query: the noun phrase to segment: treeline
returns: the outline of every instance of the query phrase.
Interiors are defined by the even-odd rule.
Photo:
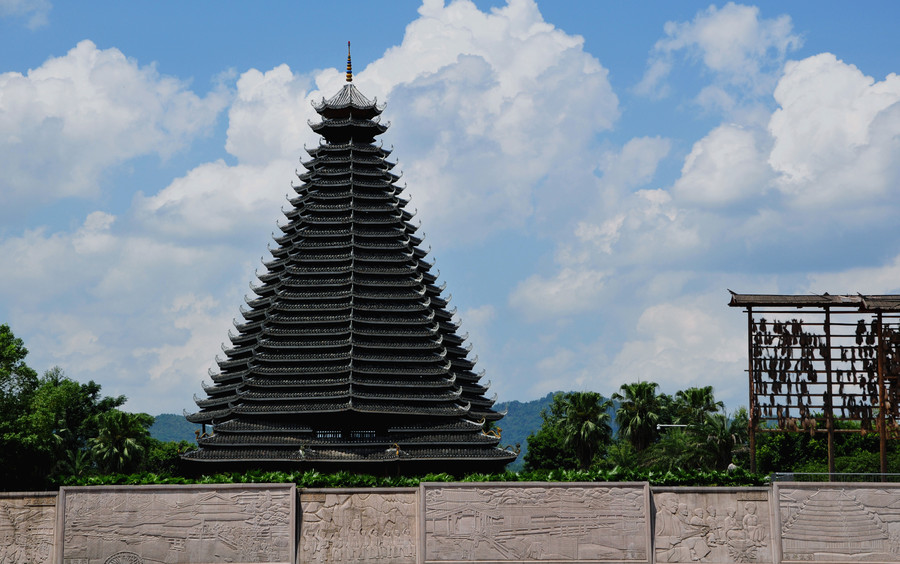
[[[158,441],[150,437],[149,429],[155,418],[145,413],[129,413],[119,409],[126,401],[125,396],[111,397],[101,395],[101,386],[92,381],[84,384],[67,377],[60,368],[52,368],[40,376],[24,362],[28,352],[21,339],[15,337],[8,325],[0,326],[0,479],[4,490],[38,490],[52,488],[66,481],[104,474],[139,472],[173,473],[179,471],[180,453],[195,447],[185,441],[178,443]]]
[[[748,412],[742,407],[727,415],[723,403],[716,400],[711,386],[686,388],[672,396],[658,392],[658,384],[651,382],[638,382],[624,385],[608,399],[595,392],[556,393],[550,406],[542,411],[542,426],[528,438],[524,462],[524,470],[560,469],[649,471],[659,473],[678,471],[718,472],[750,469]],[[757,472],[763,474],[776,472],[795,473],[827,473],[827,439],[824,433],[777,433],[759,429],[756,436]],[[840,433],[835,436],[835,468],[838,473],[872,474],[880,472],[879,440],[877,433]],[[888,472],[900,472],[900,441],[888,441]],[[859,424],[838,423],[838,428],[859,430]],[[613,433],[613,421],[618,429]]]
[[[595,392],[558,393],[541,413],[541,427],[528,436],[523,472],[456,477],[464,480],[645,481],[660,485],[749,485],[760,481],[759,475],[749,476],[748,419],[744,407],[726,415],[722,402],[716,400],[711,386],[686,388],[672,396],[658,392],[657,383],[641,382],[625,384],[608,399]],[[197,447],[193,442],[156,441],[150,434],[153,416],[120,410],[127,398],[103,396],[96,382],[78,383],[55,367],[40,375],[26,364],[27,349],[6,325],[0,325],[0,476],[4,490],[43,490],[65,485],[116,483],[191,483],[207,481],[257,481],[263,472],[187,479],[180,455]],[[758,472],[823,472],[827,467],[826,439],[821,435],[760,433],[757,440]],[[838,472],[877,472],[879,468],[877,435],[840,434],[836,438]],[[316,472],[266,476],[304,485],[339,483],[348,486],[377,480],[371,477],[348,478],[343,472],[330,479]],[[900,469],[900,448],[891,440],[889,458],[891,469]],[[420,480],[443,481],[435,474],[431,479],[408,477],[410,485]]]
[[[524,460],[525,471],[560,468],[588,470],[606,470],[619,469],[669,472],[678,470],[723,471],[749,467],[748,422],[746,408],[740,408],[728,417],[722,402],[715,399],[712,386],[694,387],[679,391],[673,396],[657,392],[658,384],[651,382],[638,382],[624,385],[609,399],[596,392],[571,392],[555,394],[552,404],[542,412],[543,423],[539,430],[528,437],[528,448]],[[613,419],[618,430],[613,434]]]

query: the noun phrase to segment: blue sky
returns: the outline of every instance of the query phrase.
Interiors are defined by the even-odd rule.
[[[710,384],[731,409],[747,402],[745,324],[742,313],[727,307],[727,288],[749,293],[900,293],[900,91],[898,3],[766,2],[753,4],[672,2],[387,2],[145,3],[0,0],[0,318],[27,342],[30,364],[40,371],[59,364],[74,379],[99,381],[106,393],[128,395],[128,409],[159,413],[195,409],[191,399],[211,366],[269,243],[304,146],[318,142],[306,123],[316,117],[309,103],[340,89],[347,40],[352,40],[356,86],[387,103],[385,145],[392,146],[427,241],[478,359],[500,400],[529,400],[556,389],[595,390],[609,396],[625,381],[654,380],[667,392]]]

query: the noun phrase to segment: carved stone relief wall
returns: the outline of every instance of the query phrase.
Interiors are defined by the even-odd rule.
[[[800,564],[810,562],[887,564],[900,561],[900,484],[778,484],[770,488],[653,488],[644,484],[568,483],[433,483],[414,488],[374,489],[306,489],[298,493],[292,484],[244,484],[197,486],[128,486],[61,488],[60,493],[0,493],[0,563],[131,564],[198,562],[258,563],[345,562],[437,563],[490,562],[716,563]],[[295,526],[295,506],[300,503],[300,524]]]
[[[774,493],[778,497],[781,535],[782,562],[848,562],[895,563],[900,561],[900,485],[888,484],[880,487],[869,484],[865,487],[853,483],[807,484],[776,484]]]
[[[649,562],[650,530],[648,518],[649,489],[645,484],[547,483],[493,483],[489,484],[422,484],[423,542],[426,562],[610,562]]]
[[[404,564],[415,564],[417,560],[417,488],[403,488],[393,489],[370,488],[355,490],[303,489],[300,494],[301,530],[298,561],[302,563],[325,562],[357,563],[366,562],[378,562]]]
[[[21,493],[0,493],[0,564],[37,564],[50,563],[52,558],[56,517],[57,492],[25,492]]]
[[[772,531],[769,491],[764,488],[679,488],[671,489],[653,488],[654,512],[654,541],[655,561],[660,563],[671,562],[685,563],[698,562],[723,563],[770,563],[774,561],[774,547]]]
[[[57,530],[58,562],[62,564],[130,564],[220,562],[243,563],[275,562],[293,564],[295,487],[291,484],[223,484],[207,486],[126,486],[61,488]]]

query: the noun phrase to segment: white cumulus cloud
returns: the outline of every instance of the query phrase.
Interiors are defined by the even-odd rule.
[[[395,155],[402,167],[423,222],[445,245],[482,238],[497,230],[521,226],[532,217],[549,218],[581,197],[592,184],[589,164],[582,160],[590,153],[570,151],[572,146],[590,146],[597,134],[610,128],[619,115],[618,100],[608,80],[608,71],[583,48],[583,38],[567,34],[544,21],[533,0],[511,0],[507,5],[484,13],[468,0],[450,3],[428,0],[420,9],[420,18],[408,25],[403,41],[357,75],[355,80],[366,95],[390,96],[386,117],[400,111],[385,139],[399,147]]]
[[[657,97],[665,93],[668,86],[665,81],[673,67],[674,56],[682,52],[691,60],[700,61],[727,90],[719,89],[715,95],[708,91],[697,100],[722,107],[733,103],[732,97],[764,94],[768,92],[774,80],[773,73],[779,71],[787,53],[802,45],[802,38],[794,33],[791,17],[784,15],[773,18],[761,18],[759,7],[742,5],[730,2],[721,8],[712,5],[700,12],[689,22],[666,22],[664,29],[666,35],[655,44],[644,78],[636,87],[637,93]]]
[[[309,96],[313,85],[310,77],[294,74],[287,65],[283,64],[265,72],[251,69],[242,74],[237,82],[236,97],[229,110],[229,123],[226,150],[239,159],[242,164],[265,164],[276,158],[296,159],[300,148],[317,142],[317,138],[307,125],[309,120],[319,121],[312,107]]]
[[[673,195],[681,201],[713,206],[728,205],[760,194],[765,190],[772,174],[766,160],[766,155],[759,149],[755,131],[729,123],[716,128],[695,144],[685,159],[681,175],[672,188]]]
[[[202,99],[186,88],[181,80],[160,75],[153,66],[140,66],[117,49],[99,49],[90,41],[84,40],[62,57],[52,58],[26,74],[11,72],[0,74],[0,168],[5,172],[0,178],[0,189],[12,204],[33,205],[64,197],[92,197],[98,193],[100,177],[106,169],[133,157],[154,153],[164,157],[182,148],[193,138],[209,130],[225,103],[225,96],[217,91]]]
[[[147,229],[188,242],[192,239],[223,241],[234,236],[241,237],[248,233],[263,234],[274,229],[276,220],[282,218],[279,207],[290,208],[284,195],[293,195],[290,186],[296,163],[288,160],[272,160],[262,165],[240,165],[230,166],[221,160],[201,165],[191,170],[184,176],[176,179],[167,187],[152,196],[139,195],[135,201],[135,210],[138,218]]]
[[[647,307],[639,316],[636,326],[639,337],[626,343],[620,350],[608,369],[612,382],[626,374],[629,381],[652,381],[660,384],[662,391],[669,393],[692,386],[715,385],[718,399],[734,399],[741,397],[746,381],[740,378],[746,359],[746,324],[739,311],[726,308],[721,293],[684,299],[677,303],[661,303]],[[722,379],[727,376],[737,378],[738,383]]]
[[[533,275],[520,283],[510,295],[510,305],[533,319],[556,317],[593,310],[599,305],[606,276],[602,271],[587,269],[563,268],[552,279],[537,275]]]
[[[857,67],[839,60],[828,52],[801,60],[789,63],[774,92],[779,107],[770,118],[769,127],[774,143],[768,162],[778,174],[777,187],[795,199],[797,206],[856,205],[853,201],[892,197],[900,169],[900,142],[896,139],[900,127],[900,76],[893,74],[878,82],[862,73]]]
[[[900,254],[884,264],[843,269],[839,268],[832,271],[815,272],[808,275],[808,282],[805,289],[807,293],[822,294],[826,292],[833,294],[900,294]]]
[[[48,24],[48,15],[52,8],[52,3],[48,0],[0,0],[0,18],[9,18],[20,17],[27,18],[27,27],[33,30]]]

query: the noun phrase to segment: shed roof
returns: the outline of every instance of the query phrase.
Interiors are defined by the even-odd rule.
[[[779,294],[741,294],[729,290],[731,297],[729,307],[785,307],[808,308],[845,308],[872,311],[900,311],[900,295],[878,295],[848,294],[834,295],[826,293],[820,295],[814,294],[801,295]]]

